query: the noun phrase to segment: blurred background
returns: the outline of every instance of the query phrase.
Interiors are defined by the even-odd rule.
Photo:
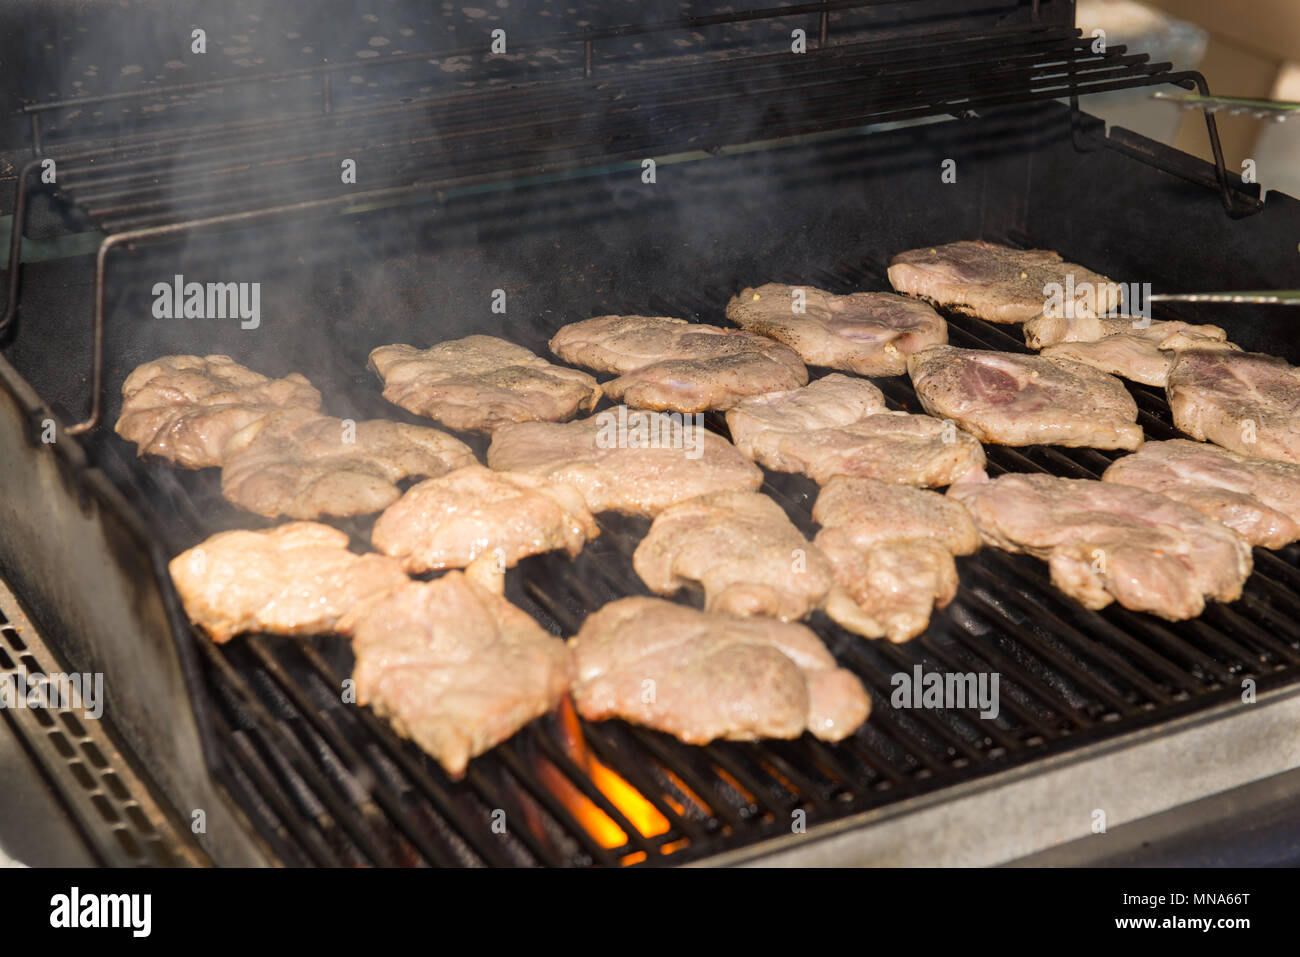
[[[1171,60],[1176,70],[1196,69],[1204,73],[1213,94],[1300,102],[1300,0],[1077,0],[1077,24],[1087,36],[1096,28],[1104,29],[1107,45],[1127,44],[1131,51],[1149,52],[1155,60]],[[1227,165],[1239,173],[1246,158],[1255,160],[1257,179],[1265,189],[1276,189],[1300,198],[1300,114],[1284,122],[1218,113],[1217,117]],[[1175,105],[1151,99],[1149,89],[1091,96],[1081,107],[1112,125],[1122,126],[1209,160],[1210,154],[1205,125],[1200,110],[1184,111]]]

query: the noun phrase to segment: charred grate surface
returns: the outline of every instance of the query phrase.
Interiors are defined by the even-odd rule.
[[[535,721],[514,738],[472,762],[466,779],[457,783],[369,711],[344,701],[352,655],[341,638],[242,637],[220,648],[194,635],[206,668],[223,779],[277,855],[290,864],[567,865],[679,864],[882,806],[1237,699],[1248,677],[1263,691],[1300,679],[1300,547],[1255,551],[1256,570],[1237,603],[1211,606],[1198,620],[1173,624],[1116,607],[1090,612],[1052,588],[1042,562],[989,549],[960,560],[960,594],[921,637],[903,646],[858,639],[820,617],[812,623],[842,666],[857,674],[873,697],[873,716],[854,737],[835,746],[814,740],[687,746],[668,736],[614,721],[592,725],[566,710]],[[616,598],[645,592],[630,558],[649,521],[605,515],[601,535],[573,561],[551,555],[527,559],[507,576],[507,596],[556,635],[572,635],[587,613]],[[216,475],[131,465],[175,540],[189,542],[226,526],[258,524],[221,503]],[[919,667],[926,673],[999,673],[1001,712],[995,720],[980,718],[976,708],[895,710],[890,703],[892,676]],[[987,447],[990,472],[1037,471],[1094,478],[1120,453],[1083,449]],[[610,312],[653,311],[717,322],[733,289],[720,287],[665,300],[607,302]],[[836,292],[887,287],[883,263],[855,262],[771,280],[816,285]],[[816,485],[801,477],[769,473],[764,488],[808,534]],[[1025,352],[1013,329],[949,314],[951,340],[958,345]],[[1157,391],[1132,385],[1149,438],[1174,436],[1167,405]],[[920,411],[907,379],[876,380],[895,408]],[[364,547],[368,522],[344,523]],[[374,414],[391,416],[373,388]]]

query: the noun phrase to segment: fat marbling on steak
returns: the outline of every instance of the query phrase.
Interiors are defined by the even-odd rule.
[[[550,341],[551,352],[568,362],[619,376],[603,385],[604,393],[615,401],[639,408],[688,412],[730,408],[743,397],[800,386],[807,382],[807,372],[797,353],[785,345],[754,333],[663,317],[612,315],[593,318],[563,326]]]
[[[990,481],[955,484],[947,493],[969,508],[986,544],[1013,552],[1024,552],[1049,562],[1052,583],[1086,607],[1099,610],[1115,600],[1129,610],[1148,612],[1173,621],[1200,616],[1207,597],[1224,602],[1236,601],[1252,568],[1251,547],[1237,532],[1185,504],[1144,489],[1108,482],[1011,473]]]
[[[982,473],[985,458],[983,448],[971,435],[931,417],[887,410],[882,393],[868,381],[833,373],[799,389],[752,398],[741,403],[726,414],[727,423],[738,449],[769,469],[805,474],[820,484],[837,475],[868,477],[906,484],[945,486],[976,470]]]
[[[500,471],[474,464],[422,482],[409,489],[376,520],[371,536],[372,545],[380,552],[400,558],[406,571],[414,574],[449,568],[462,568],[486,560],[502,571],[527,556],[560,549],[574,557],[600,531],[579,490],[525,474]]]
[[[468,446],[443,431],[384,420],[354,422],[303,410],[294,410],[265,416],[236,433],[227,444],[222,472],[222,493],[229,501],[249,511],[268,517],[283,515],[298,519],[366,514],[383,510],[401,495],[397,482],[409,477],[436,476],[477,461]]]
[[[374,554],[359,555],[348,550],[348,535],[331,527],[313,522],[291,522],[263,531],[238,530],[219,533],[174,558],[168,567],[189,619],[217,642],[223,642],[240,633],[255,632],[284,635],[310,635],[334,631],[339,619],[363,600],[382,594],[408,581],[396,559]]]
[[[526,473],[554,482],[571,484],[583,494],[590,512],[615,511],[632,515],[653,516],[665,508],[695,496],[722,490],[757,490],[763,479],[761,470],[742,455],[730,442],[698,425],[692,425],[677,416],[619,408],[568,423],[523,423],[504,426],[495,433],[486,457],[491,468]]]
[[[600,400],[601,390],[595,379],[582,371],[554,365],[525,348],[494,336],[475,335],[444,342],[423,350],[404,344],[385,345],[370,352],[370,366],[384,382],[383,395],[388,401],[415,414],[432,418],[455,430],[490,432],[505,422],[568,420],[580,411],[591,411]]]
[[[958,575],[953,556],[973,553],[980,545],[980,536],[970,515],[963,505],[938,493],[870,479],[834,476],[821,488],[811,515],[822,526],[814,542],[831,563],[837,579],[864,612],[881,623],[886,637],[896,642],[909,640],[925,630],[934,608],[946,606],[957,593]]]
[[[590,720],[620,718],[671,734],[688,743],[702,745],[714,740],[794,739],[806,730],[823,740],[838,741],[852,734],[868,717],[871,702],[857,677],[839,666],[813,631],[800,624],[706,612],[660,599],[637,596],[611,602],[589,616],[570,643],[575,663],[573,694],[579,713]]]
[[[462,778],[470,759],[513,735],[525,724],[555,707],[569,688],[572,662],[565,642],[549,634],[521,609],[456,570],[430,582],[412,582],[357,607],[339,626],[351,639],[356,658],[353,674],[358,704],[367,705],[391,722],[396,731],[435,757],[452,778]]]
[[[234,362],[226,355],[169,355],[141,364],[128,375],[122,387],[123,405],[115,430],[121,437],[138,445],[139,456],[158,456],[186,468],[221,466],[226,442],[240,429],[273,411],[290,408],[319,410],[322,395],[302,376],[294,372],[282,379],[271,379]]]
[[[1241,454],[1300,464],[1300,370],[1280,358],[1254,353],[1195,350],[1180,352],[1168,379],[1167,392],[1176,428],[1194,438],[1210,441]]]
[[[728,302],[725,316],[741,328],[780,341],[796,351],[804,363],[849,371],[864,376],[888,376],[906,374],[906,356],[924,347],[948,342],[946,322],[927,304],[906,297],[884,292],[860,292],[839,296],[813,287],[769,283],[756,288],[746,288]]]
[[[922,405],[931,415],[949,418],[982,441],[1007,445],[1043,444],[1106,449],[1134,449],[1143,441],[1142,429],[1136,424],[1138,410],[1135,401],[1119,379],[1069,359],[937,346],[916,354],[909,359],[909,372]]]
[[[845,629],[866,637],[880,637],[885,631],[877,621],[862,612],[836,580],[830,563],[796,528],[779,505],[764,494],[746,491],[722,491],[696,497],[665,509],[656,518],[634,554],[634,567],[646,585],[659,594],[671,594],[694,582],[704,588],[706,610],[746,616],[763,615],[786,621],[801,619],[820,608]]]
[[[1102,476],[1103,481],[1135,486],[1166,495],[1216,519],[1241,534],[1251,544],[1275,549],[1300,539],[1300,465],[1241,455],[1214,445],[1182,439],[1145,443],[1138,451],[1115,461]]]
[[[894,290],[929,300],[943,307],[998,323],[1021,323],[1041,315],[1048,302],[1047,286],[1054,283],[1075,293],[1069,312],[1088,315],[1107,314],[1120,307],[1119,287],[1104,276],[1065,260],[1053,250],[1019,250],[983,241],[961,241],[939,246],[913,249],[894,256],[887,272]]]

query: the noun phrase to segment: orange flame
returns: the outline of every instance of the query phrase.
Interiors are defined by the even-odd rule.
[[[636,829],[643,837],[651,838],[669,831],[670,823],[658,809],[627,781],[597,760],[583,738],[577,715],[570,700],[566,697],[561,703],[559,715],[567,750],[574,763],[584,770],[601,793]],[[626,845],[630,837],[607,814],[578,790],[570,786],[559,789],[560,796],[574,817],[603,848],[618,848]],[[634,863],[645,856],[639,852],[625,859],[624,863]]]

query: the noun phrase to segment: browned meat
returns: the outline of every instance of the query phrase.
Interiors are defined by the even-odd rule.
[[[821,607],[844,628],[867,637],[880,637],[884,629],[874,620],[864,615],[836,582],[830,563],[795,527],[778,504],[761,493],[724,491],[703,495],[670,507],[659,514],[633,556],[636,571],[653,592],[671,594],[693,582],[704,586],[706,610],[741,615],[765,615],[785,621],[801,619]]]
[[[1088,608],[1099,609],[1117,600],[1123,607],[1173,620],[1194,618],[1203,611],[1206,597],[1229,603],[1237,599],[1252,568],[1250,547],[1239,534],[1188,506],[1151,491],[1107,482],[1067,479],[1037,474],[1006,474],[990,482],[957,484],[947,493],[969,507],[985,543],[1008,551],[1029,553],[1048,562],[1053,584]]]
[[[1164,387],[1177,356],[1185,348],[1212,348],[1224,351],[1240,351],[1239,347],[1225,341],[1197,339],[1181,331],[1163,339],[1157,339],[1143,333],[1117,333],[1094,341],[1061,343],[1043,349],[1041,355],[1054,358],[1062,358],[1082,363],[1098,370],[1152,386]]]
[[[431,582],[411,582],[385,596],[362,605],[339,626],[352,636],[357,701],[391,722],[395,730],[433,756],[454,779],[464,775],[469,759],[511,736],[526,723],[554,708],[569,688],[572,664],[565,642],[547,633],[525,612],[455,570]]]
[[[745,330],[772,338],[793,348],[806,364],[842,369],[866,376],[886,376],[906,374],[906,356],[919,349],[948,342],[946,323],[930,306],[892,293],[870,292],[835,295],[813,287],[769,283],[756,288],[747,288],[731,299],[726,308],[726,317]],[[794,311],[797,304],[802,306],[802,311]]]
[[[958,579],[953,554],[969,554],[979,547],[979,534],[965,506],[936,493],[870,479],[836,476],[821,489],[813,510],[813,518],[823,526],[814,541],[831,563],[837,579],[863,611],[880,623],[885,634],[892,641],[907,641],[926,629],[934,607],[946,606],[956,594]]]
[[[1167,392],[1176,428],[1197,439],[1207,440],[1245,455],[1300,464],[1300,370],[1281,359],[1263,354],[1196,350],[1181,351],[1169,376]]]
[[[915,249],[894,256],[887,273],[894,290],[923,298],[949,309],[999,323],[1022,323],[1043,313],[1048,298],[1044,287],[1053,282],[1065,287],[1068,275],[1073,277],[1074,314],[1094,315],[1110,313],[1120,306],[1119,287],[1108,279],[1077,264],[1064,262],[1057,252],[1044,250],[1018,250],[982,241],[962,241],[941,246]]]
[[[527,423],[505,426],[496,432],[486,457],[491,468],[527,473],[579,489],[592,513],[608,510],[651,517],[666,507],[701,494],[725,490],[755,490],[762,484],[762,472],[725,440],[700,426],[684,424],[680,418],[663,414],[631,411],[621,408],[565,424]]]
[[[600,400],[601,390],[595,379],[582,371],[554,365],[525,348],[496,337],[473,335],[421,350],[405,344],[382,346],[370,352],[370,366],[384,382],[383,396],[390,402],[415,414],[427,416],[455,430],[490,432],[505,422],[568,420],[580,411],[591,411]]]
[[[769,469],[806,474],[821,484],[836,475],[868,477],[906,484],[944,486],[984,466],[984,450],[972,436],[928,416],[888,411],[880,391],[868,382],[833,373],[801,389],[748,399],[727,413],[727,423],[738,449]]]
[[[333,631],[340,618],[363,600],[386,592],[408,581],[396,559],[374,554],[358,555],[348,550],[348,535],[326,525],[309,522],[291,522],[263,531],[236,530],[217,534],[174,558],[168,567],[189,619],[217,642],[223,642],[240,633],[251,632],[286,635],[309,635]]]
[[[126,379],[122,388],[124,402],[114,431],[126,440],[137,444],[140,456],[159,456],[187,469],[222,465],[225,444],[236,432],[270,412],[290,408],[319,410],[322,395],[301,375],[294,373],[276,381],[237,364],[226,355],[171,355],[139,365]]]
[[[1300,465],[1244,456],[1213,445],[1178,439],[1160,442],[1147,442],[1136,452],[1113,463],[1102,476],[1103,481],[1135,486],[1159,493],[1186,504],[1234,529],[1252,544],[1276,549],[1300,538]]]
[[[574,699],[580,713],[591,721],[617,717],[674,735],[688,743],[702,745],[716,739],[798,738],[806,730],[823,740],[838,741],[850,735],[866,720],[871,702],[855,675],[839,667],[814,632],[799,624],[705,612],[656,598],[630,597],[608,604],[590,616],[570,644],[575,659]]]
[[[1120,380],[1072,360],[937,346],[911,356],[908,369],[922,405],[931,415],[951,419],[982,441],[1008,445],[1046,444],[1079,447],[1135,449],[1143,440],[1142,430],[1136,423],[1138,407]]]
[[[560,549],[574,557],[588,540],[600,532],[580,493],[572,486],[555,484],[529,475],[494,470],[475,464],[417,484],[384,511],[374,525],[370,541],[378,551],[401,558],[409,573],[463,567],[485,559],[502,571],[527,556]]]
[[[1178,321],[1151,321],[1144,327],[1136,324],[1140,321],[1130,317],[1103,318],[1092,315],[1077,315],[1066,317],[1055,313],[1051,315],[1041,315],[1025,323],[1023,327],[1026,343],[1032,349],[1041,349],[1064,342],[1090,342],[1118,334],[1135,334],[1161,342],[1177,342],[1180,348],[1190,347],[1186,343],[1193,341],[1208,343],[1226,341],[1226,333],[1222,328],[1211,325],[1196,325]]]
[[[603,384],[605,394],[632,407],[689,412],[728,408],[747,396],[796,387],[807,382],[807,372],[797,354],[787,346],[756,334],[670,318],[638,316],[603,316],[563,326],[550,341],[551,351],[566,361],[600,371],[617,373],[619,377]]]
[[[400,496],[397,481],[414,476],[435,476],[477,461],[468,446],[440,430],[381,420],[362,421],[358,423],[301,410],[268,415],[241,430],[228,442],[222,474],[222,493],[229,501],[256,514],[309,519],[325,515],[340,516],[360,515],[383,510]]]

